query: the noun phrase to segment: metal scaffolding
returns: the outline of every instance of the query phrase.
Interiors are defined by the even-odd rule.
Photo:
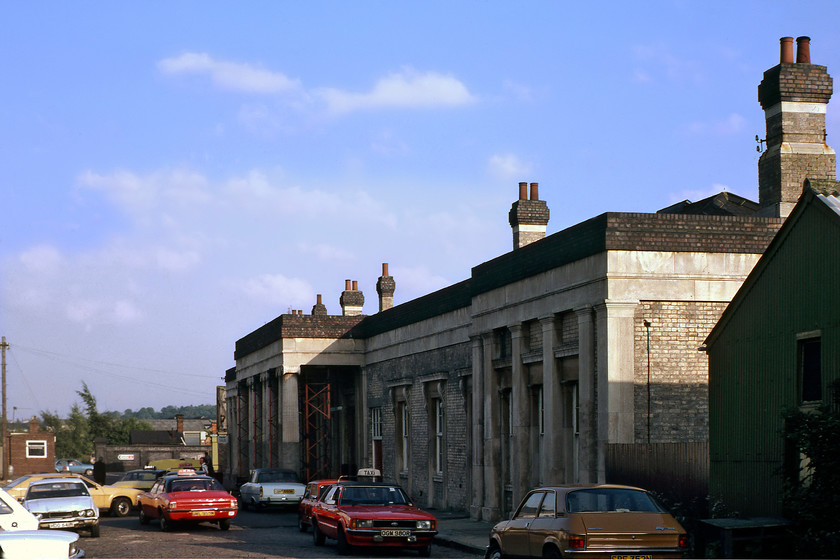
[[[329,448],[330,442],[329,434],[331,413],[330,408],[331,383],[311,383],[305,385],[304,398],[304,455],[303,459],[304,465],[305,480],[314,480],[330,476]]]

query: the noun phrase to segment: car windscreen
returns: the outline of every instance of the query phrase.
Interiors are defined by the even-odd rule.
[[[665,511],[645,492],[631,489],[611,488],[596,488],[571,491],[566,496],[566,511],[570,513],[599,512],[660,512]]]
[[[256,483],[275,483],[294,482],[298,482],[296,474],[292,472],[262,472],[258,474]]]
[[[71,482],[53,482],[55,483],[32,485],[28,488],[26,496],[27,500],[50,498],[58,498],[84,496],[89,496],[89,492],[83,483]]]
[[[176,479],[169,481],[169,485],[168,492],[186,492],[193,491],[216,490],[225,490],[217,480],[210,478],[184,478],[182,479]]]
[[[339,503],[341,505],[408,505],[409,501],[408,496],[399,487],[377,486],[348,486],[343,489]]]

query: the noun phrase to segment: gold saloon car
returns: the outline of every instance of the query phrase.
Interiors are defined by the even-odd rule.
[[[486,558],[515,557],[644,559],[663,558],[683,558],[688,549],[688,537],[682,526],[643,489],[626,486],[606,485],[579,485],[536,488],[527,494],[510,520],[497,523],[491,530]]]

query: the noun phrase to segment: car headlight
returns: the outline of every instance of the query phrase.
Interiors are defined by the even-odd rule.
[[[369,519],[351,519],[351,528],[357,529],[368,528],[373,528],[373,520]]]
[[[170,501],[167,508],[171,510],[176,509],[177,505],[178,504],[174,501]]]
[[[431,520],[423,520],[421,521],[417,521],[416,524],[416,528],[422,530],[430,530],[434,529],[434,522]]]

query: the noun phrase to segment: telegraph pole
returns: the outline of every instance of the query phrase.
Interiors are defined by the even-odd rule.
[[[2,433],[2,442],[0,446],[2,458],[2,479],[5,480],[8,478],[8,459],[7,455],[8,451],[7,446],[7,406],[6,383],[6,350],[9,346],[4,335],[0,344],[0,352],[2,356],[2,416],[0,432]]]

